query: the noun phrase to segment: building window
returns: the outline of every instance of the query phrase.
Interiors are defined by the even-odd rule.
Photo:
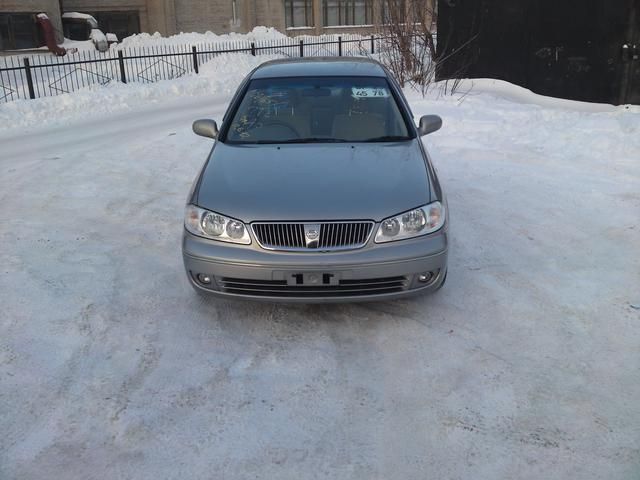
[[[287,28],[304,27],[311,27],[314,25],[313,18],[313,0],[285,0],[285,22]]]
[[[323,0],[323,14],[324,26],[362,25],[369,25],[373,24],[373,13],[372,0]]]
[[[120,41],[129,36],[140,33],[140,18],[138,10],[123,10],[121,11],[104,11],[92,12],[91,14],[97,21],[100,29],[105,33],[115,33]]]
[[[82,41],[87,41],[90,37],[91,31],[91,27],[87,21],[81,21],[77,19],[63,19],[63,27],[64,37],[71,40]]]
[[[39,47],[42,43],[35,19],[35,15],[30,13],[0,13],[0,50],[25,49]]]

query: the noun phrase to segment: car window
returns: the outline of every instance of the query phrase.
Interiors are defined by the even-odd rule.
[[[251,81],[231,121],[224,141],[231,143],[375,142],[380,141],[397,141],[411,138],[411,134],[386,78],[372,77],[302,77],[300,78],[256,79]]]

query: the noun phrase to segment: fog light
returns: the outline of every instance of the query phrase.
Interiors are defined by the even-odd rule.
[[[211,277],[205,274],[200,274],[197,274],[197,278],[200,283],[203,284],[207,285],[211,283]]]
[[[422,283],[426,283],[430,281],[433,277],[433,273],[431,272],[425,272],[427,273],[419,274],[418,277],[418,281]]]

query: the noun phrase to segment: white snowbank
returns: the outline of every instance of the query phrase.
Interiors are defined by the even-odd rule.
[[[254,42],[266,40],[286,40],[288,37],[274,28],[259,26],[254,28],[251,32],[245,34],[235,33],[223,34],[219,35],[209,31],[205,33],[182,33],[167,37],[163,37],[159,32],[153,34],[141,33],[124,38],[117,46],[111,48],[129,48],[166,45],[178,46],[183,45],[193,45],[219,43],[239,41]]]
[[[71,49],[83,50],[96,51],[95,45],[92,40],[73,40],[65,38],[61,46],[68,50]],[[74,52],[68,52],[68,55],[72,55]]]
[[[355,34],[342,34],[302,35],[290,37],[271,27],[257,26],[252,31],[245,34],[240,33],[218,34],[209,31],[205,33],[185,32],[166,37],[157,32],[153,34],[142,33],[123,38],[117,46],[111,48],[134,48],[156,46],[181,46],[221,44],[232,42],[244,42],[248,43],[266,41],[283,41],[292,43],[302,40],[309,42],[336,41],[339,36],[352,40],[356,39],[369,40],[369,35],[363,36]],[[349,48],[346,43],[343,48]]]
[[[566,108],[580,111],[591,112],[606,112],[615,111],[621,108],[608,104],[585,102],[556,98],[537,94],[526,88],[501,80],[486,78],[479,79],[462,79],[456,88],[456,92],[462,95],[474,95],[482,93],[487,93],[498,96],[502,98],[516,102],[533,104],[546,107],[555,108]],[[435,86],[443,92],[445,82],[440,82]],[[448,85],[450,87],[454,84],[450,81]]]
[[[440,131],[428,137],[429,142],[446,149],[471,149],[476,148],[496,150],[506,155],[514,151],[544,152],[543,158],[550,162],[570,158],[579,166],[581,158],[589,158],[591,168],[598,166],[604,176],[608,175],[611,159],[615,158],[619,165],[637,163],[640,150],[640,106],[617,106],[576,102],[541,96],[508,82],[478,81],[474,90],[450,95],[442,95],[443,84],[437,85],[424,98],[417,92],[405,91],[416,117],[430,112],[442,116],[447,134],[440,138]],[[483,86],[493,86],[483,92]]]
[[[253,56],[249,54],[225,54],[216,57],[201,66],[199,75],[191,74],[172,80],[165,80],[154,83],[135,83],[125,84],[112,82],[104,86],[96,85],[78,90],[72,93],[32,100],[18,100],[0,105],[0,130],[17,129],[37,125],[58,125],[84,118],[89,115],[94,117],[114,112],[130,110],[136,107],[153,103],[160,103],[172,98],[210,95],[214,94],[231,95],[241,81],[253,68],[266,61],[280,57],[273,55]]]

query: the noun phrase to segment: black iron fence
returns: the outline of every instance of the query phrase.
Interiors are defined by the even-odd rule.
[[[67,93],[93,85],[105,85],[112,82],[131,83],[147,83],[178,78],[191,73],[198,74],[202,65],[219,55],[231,53],[258,55],[270,54],[294,57],[315,56],[366,56],[376,53],[384,42],[384,37],[372,36],[345,35],[336,36],[307,37],[295,39],[271,40],[252,42],[245,41],[192,45],[165,45],[135,48],[115,49],[106,52],[90,51],[81,51],[62,57],[55,57],[49,54],[25,56],[14,56],[0,57],[0,103],[20,99],[31,99]]]

